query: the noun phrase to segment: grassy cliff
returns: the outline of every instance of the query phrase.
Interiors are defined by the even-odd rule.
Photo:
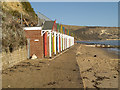
[[[21,47],[22,48],[25,44],[26,46],[26,40],[25,35],[23,30],[23,26],[25,26],[24,23],[22,27],[20,21],[21,12],[24,20],[25,19],[28,23],[28,24],[31,23],[29,24],[34,23],[36,26],[37,24],[37,16],[30,4],[29,2],[19,2],[18,0],[15,1],[18,1],[18,2],[3,2],[1,3],[2,7],[1,10],[2,8],[2,47],[3,51],[10,52],[12,52],[17,49]]]

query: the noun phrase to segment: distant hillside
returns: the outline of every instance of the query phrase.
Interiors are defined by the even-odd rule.
[[[70,30],[72,30],[70,31],[74,33],[75,40],[99,40],[114,39],[120,39],[118,32],[120,30],[116,27],[99,27],[95,26],[97,27],[90,26],[92,27],[84,26],[78,26],[64,25],[64,27]]]
[[[73,30],[77,30],[82,28],[86,28],[86,26],[80,26],[68,25],[63,25],[63,27],[67,28],[65,29]]]

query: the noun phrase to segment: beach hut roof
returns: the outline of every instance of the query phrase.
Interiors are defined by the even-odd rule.
[[[43,26],[43,30],[52,30],[54,23],[54,21],[45,21],[44,25]]]

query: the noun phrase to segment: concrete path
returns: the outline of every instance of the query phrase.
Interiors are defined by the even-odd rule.
[[[3,78],[2,80],[3,84],[3,88],[37,88],[83,88],[83,84],[80,76],[78,64],[77,66],[76,55],[77,46],[73,46],[67,51],[63,54],[53,60],[27,60],[18,64],[13,67],[3,71],[3,75],[2,73]]]

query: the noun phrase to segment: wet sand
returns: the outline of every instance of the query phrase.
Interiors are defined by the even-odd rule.
[[[83,84],[79,69],[76,58],[76,51],[79,45],[76,45],[72,47],[67,51],[63,54],[53,60],[27,60],[16,65],[11,68],[7,69],[2,72],[2,87],[5,88],[83,88]]]
[[[110,53],[109,53],[106,51],[100,48],[92,47],[88,45],[87,46],[78,44],[80,45],[78,49],[77,50],[77,54],[76,52],[77,57],[77,61],[79,65],[81,77],[83,78],[83,81],[84,87],[89,88],[97,88],[95,89],[104,88],[118,88],[118,74],[120,70],[118,68],[118,56],[114,54]]]

